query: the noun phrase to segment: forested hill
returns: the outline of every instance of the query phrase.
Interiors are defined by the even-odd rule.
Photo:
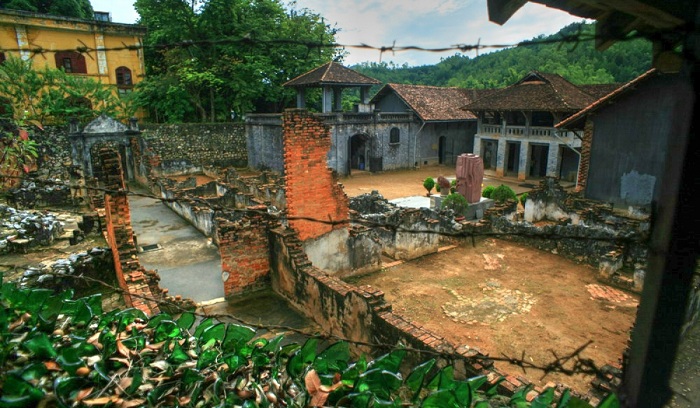
[[[397,83],[463,87],[468,88],[495,88],[511,85],[532,70],[559,74],[576,84],[627,82],[651,68],[651,45],[648,41],[637,39],[631,41],[619,42],[602,52],[595,50],[593,41],[587,41],[576,44],[567,43],[535,44],[505,49],[471,58],[466,56],[456,55],[443,59],[438,64],[413,67],[395,65],[384,63],[364,63],[351,67],[356,70],[386,83]],[[535,37],[533,42],[560,38],[577,33],[580,28],[582,33],[593,35],[594,24],[574,23],[564,28],[555,35]]]

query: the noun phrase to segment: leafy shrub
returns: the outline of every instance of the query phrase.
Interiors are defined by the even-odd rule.
[[[492,198],[492,194],[495,189],[495,187],[493,186],[488,186],[484,188],[482,192],[482,197],[488,198]]]
[[[528,195],[527,191],[526,193],[523,193],[519,198],[519,200],[522,206],[525,206],[526,200],[527,202]]]
[[[425,179],[423,183],[424,188],[427,190],[428,194],[429,195],[431,191],[435,186],[435,180],[431,177],[429,177]]]
[[[499,203],[502,203],[508,200],[517,200],[517,197],[515,193],[511,188],[507,186],[502,184],[494,189],[491,195],[492,199]]]
[[[443,200],[441,205],[442,209],[449,209],[453,210],[456,214],[463,215],[466,211],[468,207],[468,203],[465,197],[458,193],[451,193]]]
[[[484,375],[462,380],[455,379],[453,366],[437,367],[435,358],[413,367],[405,378],[398,372],[408,351],[398,348],[370,362],[363,356],[353,363],[348,342],[337,342],[320,351],[318,338],[309,338],[303,345],[282,343],[283,335],[269,339],[258,337],[256,331],[244,325],[221,323],[209,317],[198,322],[195,313],[186,312],[177,317],[162,313],[149,317],[134,308],[103,313],[100,294],[73,300],[72,290],[59,294],[43,289],[21,289],[3,282],[0,291],[0,377],[0,407],[22,407],[51,405],[67,407],[78,406],[130,407],[195,406],[203,408],[226,406],[262,407],[353,406],[379,406],[381,402],[390,402],[391,406],[448,407],[496,406],[488,403],[508,401],[506,406],[531,407],[551,407],[557,403],[553,388],[548,388],[529,403],[525,397],[533,385],[518,389],[511,397],[498,395],[498,382],[490,385]],[[565,390],[556,407],[591,407]],[[598,407],[620,408],[616,396],[611,393]]]

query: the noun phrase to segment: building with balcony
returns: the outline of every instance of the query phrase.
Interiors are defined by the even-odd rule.
[[[476,131],[476,115],[460,108],[490,91],[414,85],[388,84],[381,88],[373,98],[369,98],[370,87],[380,82],[331,61],[284,84],[297,90],[297,108],[306,108],[308,89],[321,87],[321,110],[316,115],[330,128],[331,148],[327,157],[328,166],[343,175],[349,175],[354,170],[368,170],[374,172],[410,168],[434,164],[454,164],[458,154],[472,152],[473,138]],[[246,125],[249,165],[255,168],[269,168],[282,172],[282,114],[246,114]],[[341,104],[343,89],[352,87],[360,88],[360,100],[353,112],[343,112]]]
[[[497,90],[463,107],[477,115],[477,130],[474,139],[473,153],[478,154],[483,158],[485,169],[493,169],[498,176],[516,177],[521,180],[550,176],[576,182],[581,148],[581,137],[574,132],[558,131],[554,125],[588,106],[600,97],[615,89],[617,85],[598,85],[576,86],[559,75],[532,71],[512,86]]]

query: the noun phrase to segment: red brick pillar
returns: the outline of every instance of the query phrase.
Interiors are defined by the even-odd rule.
[[[258,214],[249,213],[237,220],[229,220],[219,217],[217,230],[222,267],[222,278],[224,286],[224,293],[227,298],[236,295],[242,294],[256,290],[266,286],[269,280],[270,264],[268,229],[270,225],[265,213],[266,206],[256,206],[249,209],[262,211]]]
[[[338,182],[336,174],[327,166],[327,156],[331,146],[329,127],[306,110],[290,109],[284,113],[283,135],[286,203],[290,226],[296,230],[301,240],[315,238],[338,228],[346,227],[346,224],[331,225],[308,220],[294,219],[295,217],[310,218],[326,221],[344,221],[349,217],[348,199]]]

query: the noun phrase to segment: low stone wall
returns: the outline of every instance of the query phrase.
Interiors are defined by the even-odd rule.
[[[384,345],[393,348],[403,346],[429,352],[429,354],[410,352],[403,363],[410,367],[429,358],[436,358],[438,367],[454,364],[456,377],[462,378],[485,374],[488,381],[485,388],[497,384],[502,393],[513,393],[516,389],[529,383],[526,379],[502,373],[493,367],[493,361],[477,349],[464,346],[457,347],[438,335],[415,324],[409,319],[393,311],[391,305],[385,301],[383,292],[368,286],[354,286],[328,274],[313,266],[303,250],[303,243],[293,230],[279,228],[271,231],[270,267],[273,290],[288,301],[293,307],[320,325],[326,333],[348,339],[355,353],[381,353],[387,350],[354,343]],[[543,391],[541,387],[534,387],[533,396]]]
[[[146,124],[141,126],[143,139],[152,156],[157,157],[157,167],[152,169],[162,176],[168,175],[201,173],[204,167],[210,166],[223,167],[246,167],[248,163],[245,130],[244,125],[236,123],[212,123],[206,124],[194,123],[192,124]]]
[[[303,247],[305,252],[314,266],[334,276],[345,277],[370,273],[381,269],[381,247],[376,238],[376,234],[372,229],[357,226],[353,228],[335,230],[320,237],[303,241]]]
[[[528,194],[523,220],[517,212],[517,203],[512,202],[497,206],[487,211],[485,217],[485,225],[492,233],[505,234],[510,239],[567,257],[575,261],[589,264],[599,269],[598,279],[637,292],[641,292],[647,261],[647,240],[650,228],[649,216],[628,216],[614,211],[610,205],[581,198],[577,195],[566,193],[554,178],[544,179],[538,188]]]
[[[425,208],[417,209],[399,207],[389,202],[376,191],[369,194],[364,194],[350,199],[351,218],[353,221],[372,228],[375,234],[374,238],[380,243],[383,253],[394,259],[409,260],[437,252],[439,247],[450,240],[449,235],[458,234],[466,226],[455,221],[451,211],[436,211]]]

